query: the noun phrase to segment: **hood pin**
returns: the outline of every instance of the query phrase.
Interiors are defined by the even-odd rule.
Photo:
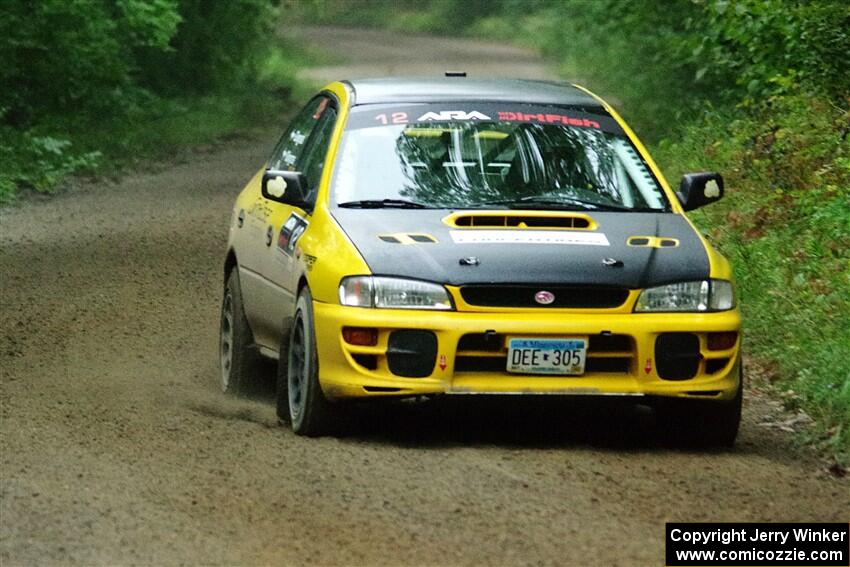
[[[479,258],[474,256],[470,256],[459,259],[459,265],[470,266],[479,266],[480,262]]]
[[[602,264],[607,267],[612,267],[616,268],[625,266],[621,260],[619,260],[612,258],[602,258]]]

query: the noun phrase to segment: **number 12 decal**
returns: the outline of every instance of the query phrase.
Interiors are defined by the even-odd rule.
[[[386,113],[378,114],[374,119],[385,125],[388,124],[407,124],[409,121],[408,114],[405,112],[395,112],[388,116]]]

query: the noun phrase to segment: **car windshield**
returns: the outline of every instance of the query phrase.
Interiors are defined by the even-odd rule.
[[[661,187],[616,121],[610,116],[554,106],[492,105],[413,105],[404,107],[369,105],[352,109],[335,170],[332,199],[336,206],[366,208],[500,208],[653,211],[669,210]]]

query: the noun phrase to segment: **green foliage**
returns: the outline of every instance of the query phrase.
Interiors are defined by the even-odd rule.
[[[417,33],[460,33],[482,15],[499,8],[502,3],[498,0],[303,0],[290,0],[284,8],[286,12],[302,22],[318,24],[343,25],[357,27],[380,27]]]
[[[294,82],[295,68],[306,59],[303,53],[283,44],[276,34],[278,18],[274,0],[73,0],[4,0],[0,28],[0,202],[11,199],[18,186],[49,192],[70,173],[102,167],[116,159],[156,153],[172,144],[185,144],[200,141],[257,118],[255,108],[269,108],[270,100],[286,98]]]
[[[700,67],[696,76],[720,87],[731,76],[739,91],[746,94],[745,103],[754,103],[768,96],[789,92],[798,89],[834,97],[850,94],[850,27],[850,4],[843,0],[824,0],[817,2],[778,0],[702,0],[697,18],[689,20],[690,39],[678,39],[683,44],[696,43],[689,60]]]
[[[256,72],[263,60],[269,53],[269,46],[277,41],[276,35],[277,13],[269,0],[229,0],[225,2],[204,0],[180,0],[179,11],[182,21],[167,50],[149,49],[138,52],[139,83],[160,93],[188,93],[205,94],[217,89],[234,90],[253,84]]]
[[[850,335],[850,195],[850,140],[846,137],[850,114],[821,100],[799,95],[772,98],[769,106],[750,113],[732,112],[709,115],[685,129],[677,141],[661,142],[655,153],[661,164],[674,173],[706,169],[724,171],[727,179],[727,198],[692,216],[734,264],[744,317],[747,350],[773,363],[780,386],[795,393],[791,398],[819,419],[822,442],[850,460]]]
[[[31,2],[24,0],[10,0],[4,3],[4,16],[0,20],[0,58],[4,63],[0,68],[0,107],[4,108],[3,123],[17,127],[28,127],[54,114],[74,112],[108,112],[121,102],[123,91],[134,86],[131,75],[135,67],[134,52],[141,48],[165,51],[180,19],[174,2],[92,2],[80,0]]]
[[[84,152],[74,151],[70,140],[45,136],[36,136],[29,133],[20,133],[8,127],[0,127],[3,142],[0,146],[0,202],[11,200],[14,196],[16,189],[19,185],[26,185],[38,191],[48,192],[54,188],[58,182],[71,173],[81,171],[91,170],[96,167],[101,156],[100,152]]]

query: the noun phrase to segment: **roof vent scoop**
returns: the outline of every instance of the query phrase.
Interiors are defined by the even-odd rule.
[[[467,75],[466,71],[445,71],[445,76],[448,77],[466,77]]]

